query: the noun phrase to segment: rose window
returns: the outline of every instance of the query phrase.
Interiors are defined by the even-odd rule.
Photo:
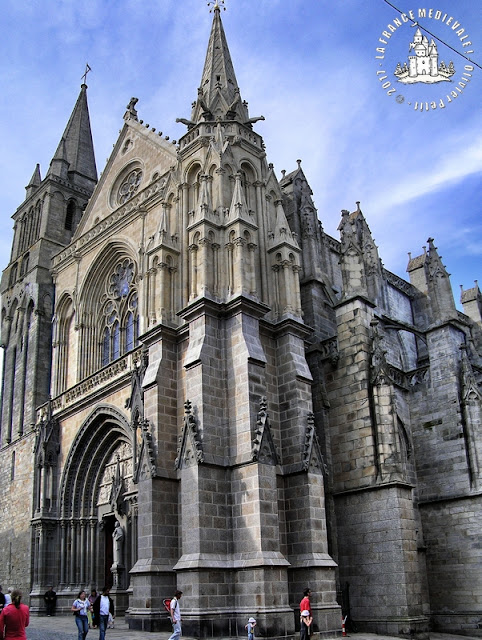
[[[137,192],[142,180],[142,169],[133,169],[127,176],[120,186],[118,192],[118,203],[123,204],[133,197]]]

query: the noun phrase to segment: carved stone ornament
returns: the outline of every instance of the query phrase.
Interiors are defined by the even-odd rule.
[[[257,416],[255,436],[252,442],[252,450],[251,457],[253,461],[257,461],[264,464],[274,465],[278,464],[278,458],[271,432],[267,407],[266,397],[262,397],[260,401],[260,409]]]
[[[143,392],[142,383],[148,363],[148,350],[143,348],[137,355],[134,362],[134,366],[131,373],[131,392],[130,396],[126,401],[126,408],[130,408],[132,416],[139,415],[142,419],[143,415]]]
[[[371,325],[373,329],[372,340],[372,350],[370,372],[370,380],[372,384],[377,385],[385,384],[390,381],[388,373],[388,368],[386,358],[386,351],[382,347],[382,338],[379,333],[378,328],[378,320],[372,320]]]
[[[34,453],[37,467],[52,466],[56,466],[57,462],[57,458],[60,451],[59,436],[60,431],[58,422],[52,415],[52,408],[50,400],[45,414],[36,426],[36,435],[34,447]]]
[[[141,434],[142,440],[137,464],[134,475],[134,482],[137,483],[141,479],[146,477],[153,478],[157,476],[156,458],[155,454],[154,445],[152,439],[152,435],[150,431],[150,422],[146,418],[140,421]]]
[[[120,458],[117,454],[116,470],[115,474],[112,479],[112,484],[110,496],[109,501],[112,511],[120,515],[123,515],[124,489],[124,484],[122,476],[120,470]]]
[[[373,319],[371,323],[372,331],[372,343],[370,373],[370,381],[372,385],[392,384],[407,390],[411,389],[417,385],[426,384],[430,381],[430,370],[427,365],[418,367],[418,368],[409,372],[405,372],[391,364],[387,362],[386,356],[387,351],[383,349],[382,344],[383,337],[379,331],[379,320]],[[394,327],[388,326],[389,329]]]
[[[177,451],[177,456],[175,462],[175,468],[178,469],[189,466],[193,466],[204,462],[204,455],[202,445],[202,440],[198,429],[198,425],[196,419],[192,414],[192,406],[190,401],[187,399],[184,405],[185,409],[185,413],[182,431],[179,437],[179,445]]]
[[[307,416],[307,424],[305,434],[302,465],[304,470],[316,473],[324,472],[326,476],[328,471],[322,455],[315,428],[315,423],[314,414],[310,412]]]
[[[321,360],[329,360],[332,365],[335,366],[337,365],[339,358],[338,341],[336,336],[334,336],[320,342],[319,346],[321,353]]]

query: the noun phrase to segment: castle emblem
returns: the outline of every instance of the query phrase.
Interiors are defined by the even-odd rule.
[[[429,42],[427,38],[418,27],[413,40],[410,44],[409,52],[413,50],[415,55],[409,55],[409,61],[402,64],[398,63],[394,73],[400,83],[411,84],[420,82],[427,83],[434,83],[444,81],[450,81],[450,78],[455,74],[455,70],[452,60],[447,67],[444,61],[438,62],[439,56],[436,44],[433,39]]]

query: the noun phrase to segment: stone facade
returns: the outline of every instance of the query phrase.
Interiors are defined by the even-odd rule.
[[[342,211],[339,240],[324,234],[302,166],[278,180],[239,91],[220,16],[216,6],[204,69],[185,135],[174,145],[138,120],[135,97],[128,105],[119,139],[98,181],[84,85],[45,179],[37,166],[17,213],[12,259],[2,276],[2,345],[5,349],[0,456],[1,471],[0,581],[27,591],[33,612],[43,613],[43,593],[53,584],[64,612],[80,587],[111,585],[118,609],[125,612],[131,627],[152,631],[168,627],[161,600],[183,590],[183,631],[192,636],[243,635],[247,617],[256,616],[260,636],[283,637],[296,633],[302,589],[310,586],[316,631],[325,636],[339,633],[343,614],[360,627],[382,633],[423,634],[431,624],[443,630],[478,633],[481,619],[480,497],[482,474],[482,365],[481,296],[478,286],[461,294],[466,315],[456,310],[448,276],[431,238],[426,253],[409,260],[410,284],[384,269],[359,204],[354,212]]]

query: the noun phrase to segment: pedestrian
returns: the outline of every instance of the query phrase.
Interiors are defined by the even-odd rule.
[[[4,606],[5,606],[9,605],[12,601],[11,592],[12,594],[12,589],[10,588],[8,588],[6,593],[5,594],[5,601]]]
[[[0,613],[3,608],[5,604],[5,595],[2,590],[2,586],[0,584]]]
[[[78,595],[77,599],[73,602],[71,610],[73,611],[78,629],[78,640],[85,640],[89,630],[88,619],[88,611],[91,606],[89,601],[86,596],[86,592],[82,589]]]
[[[250,617],[247,624],[245,626],[246,631],[247,629],[248,639],[249,640],[254,640],[254,631],[256,624],[256,620],[254,617]]]
[[[311,594],[311,590],[308,588],[306,588],[303,593],[303,597],[300,603],[300,612],[307,610],[309,613],[311,618],[311,604],[310,600]]]
[[[25,628],[29,623],[29,607],[21,603],[22,594],[20,590],[14,589],[11,593],[11,602],[9,606],[5,606],[0,615],[0,640],[26,640]]]
[[[109,594],[111,589],[105,585],[102,590],[102,594],[96,599],[93,606],[94,614],[94,620],[99,629],[99,640],[104,640],[109,618],[109,612],[114,620],[115,616],[114,603]]]
[[[50,587],[44,595],[44,599],[46,606],[46,615],[50,617],[55,615],[55,610],[57,597],[56,593],[53,589],[53,587]]]
[[[311,596],[311,588],[306,588],[303,592],[303,597],[300,603],[300,615],[302,611],[308,611],[310,618],[312,617],[311,602],[310,600]],[[313,628],[309,626],[309,635],[311,636],[313,632]]]
[[[93,607],[94,603],[98,597],[98,594],[95,588],[91,589],[91,593],[88,599],[90,603],[91,607],[90,611],[88,613],[89,628],[93,628],[94,629],[96,628],[96,624],[93,611]]]
[[[181,614],[180,610],[179,601],[182,596],[182,591],[177,590],[174,596],[171,600],[170,605],[170,611],[171,619],[173,627],[173,632],[168,640],[179,640],[181,633]]]
[[[312,622],[312,618],[308,610],[302,610],[300,618],[300,640],[309,640],[310,628]]]

